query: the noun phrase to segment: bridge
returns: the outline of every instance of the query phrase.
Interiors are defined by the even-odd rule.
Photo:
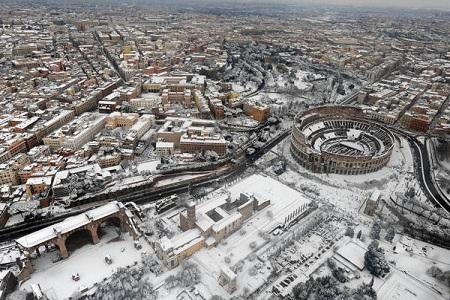
[[[66,219],[60,222],[24,236],[15,240],[16,243],[23,252],[27,258],[31,258],[31,255],[35,252],[39,255],[39,248],[43,246],[47,248],[48,246],[53,245],[57,246],[63,259],[69,257],[69,252],[66,246],[66,240],[74,233],[83,230],[89,231],[93,244],[99,243],[98,229],[102,223],[109,221],[117,221],[120,227],[121,232],[127,232],[136,240],[138,237],[135,227],[130,218],[131,214],[121,202],[113,201],[104,205],[75,216]]]

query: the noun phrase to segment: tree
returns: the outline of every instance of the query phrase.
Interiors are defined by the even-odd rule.
[[[319,277],[315,279],[311,278],[304,283],[300,283],[293,288],[294,299],[304,300],[309,299],[324,299],[337,299],[338,296],[343,294],[344,292],[339,288],[335,279],[329,276],[325,276],[323,277]]]
[[[385,240],[392,243],[393,240],[395,236],[395,231],[393,227],[391,225],[387,230],[387,232],[385,236]]]
[[[363,284],[357,288],[354,292],[352,296],[352,299],[359,300],[375,300],[377,299],[377,295],[371,284]]]
[[[345,234],[345,235],[350,237],[353,238],[354,236],[354,229],[349,226],[350,227],[347,227]]]
[[[176,275],[171,274],[173,275],[170,275],[166,278],[165,283],[168,289],[171,289],[179,285],[179,281]]]
[[[186,287],[192,286],[200,282],[201,277],[200,272],[200,271],[197,265],[191,262],[187,261],[186,261],[182,264],[182,268],[178,275],[178,278],[182,285]]]
[[[431,276],[435,278],[439,281],[445,284],[450,287],[450,270],[445,272],[440,269],[439,267],[433,266],[427,270],[427,273]]]
[[[368,250],[365,254],[364,259],[364,264],[367,269],[371,274],[375,276],[380,277],[389,272],[390,268],[385,258],[383,249],[379,247],[378,241],[374,241],[369,245]]]
[[[299,300],[307,300],[311,299],[320,300],[376,300],[376,293],[370,285],[364,284],[360,286],[356,289],[342,288],[334,278],[329,276],[308,279],[308,281],[300,283],[293,288],[294,299]]]
[[[345,275],[345,270],[342,268],[337,266],[334,260],[330,258],[327,261],[328,265],[331,270],[333,277],[339,281],[339,282],[343,283],[347,281],[347,277]]]
[[[110,278],[108,281],[100,283],[94,295],[87,297],[87,299],[103,299],[116,300],[127,299],[152,300],[157,299],[158,292],[154,290],[153,285],[144,277],[145,273],[143,269],[134,269],[119,268]]]
[[[438,267],[434,266],[432,266],[427,270],[427,274],[429,274],[431,276],[435,278],[441,275],[442,275],[443,271]]]
[[[370,236],[373,239],[378,239],[380,238],[381,226],[379,220],[377,220],[379,219],[375,220],[371,229]]]

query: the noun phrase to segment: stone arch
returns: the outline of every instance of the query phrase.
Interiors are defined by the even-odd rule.
[[[67,256],[73,251],[77,250],[85,245],[90,242],[94,244],[98,243],[98,238],[93,234],[92,230],[88,227],[80,227],[64,236],[59,239],[60,241],[56,245],[59,249],[63,257],[65,257],[64,252],[64,248],[67,253]]]
[[[97,223],[96,224],[96,228],[95,228],[97,236],[100,238],[104,235],[104,232],[102,232],[102,227],[103,225],[112,226],[110,225],[115,226],[120,229],[120,232],[124,232],[126,231],[124,222],[122,218],[120,216],[116,215],[111,215],[102,220]]]

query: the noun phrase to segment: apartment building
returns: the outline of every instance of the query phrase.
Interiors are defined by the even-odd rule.
[[[53,150],[61,148],[67,148],[73,150],[79,150],[84,145],[93,139],[95,135],[105,127],[107,115],[96,113],[85,113],[68,124],[53,132],[45,138],[43,140],[44,144],[49,146]]]

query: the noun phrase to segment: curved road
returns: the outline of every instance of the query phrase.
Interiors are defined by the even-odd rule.
[[[434,203],[436,207],[439,207],[450,213],[450,200],[446,198],[443,194],[439,192],[433,179],[434,177],[432,173],[433,169],[432,163],[430,163],[427,147],[415,137],[411,135],[412,134],[395,127],[387,125],[383,123],[377,122],[384,126],[387,126],[390,130],[406,139],[410,146],[414,160],[414,167],[415,175],[423,191],[427,197],[429,199]]]
[[[419,141],[415,138],[411,137],[407,137],[407,138],[415,157],[415,170],[416,176],[420,183],[424,192],[426,193],[429,199],[433,200],[436,206],[440,207],[444,209],[450,214],[450,201],[443,196],[437,189],[433,180],[432,174],[433,170],[429,158],[428,151],[425,145]]]

